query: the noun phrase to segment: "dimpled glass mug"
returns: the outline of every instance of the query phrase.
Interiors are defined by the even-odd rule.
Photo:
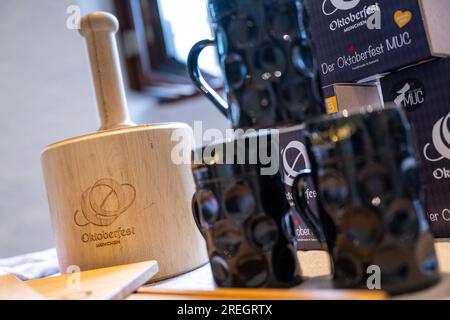
[[[193,212],[199,228],[206,240],[211,267],[216,284],[220,287],[241,287],[245,288],[264,287],[281,288],[294,286],[301,281],[300,270],[296,254],[295,221],[285,194],[285,188],[282,175],[278,169],[279,161],[277,136],[267,129],[254,135],[244,136],[228,142],[219,143],[197,150],[203,154],[210,149],[212,155],[210,159],[202,157],[201,161],[192,167],[197,190],[193,200]],[[259,155],[267,154],[271,161],[262,160]],[[254,157],[259,157],[254,161],[250,160]]]
[[[306,143],[312,170],[302,170],[294,183],[294,199],[300,214],[315,233],[317,237],[326,243],[334,268],[334,285],[340,288],[356,288],[367,289],[367,281],[375,269],[381,271],[381,289],[394,294],[419,290],[435,284],[439,278],[438,265],[435,253],[433,237],[430,232],[423,210],[423,191],[416,152],[411,139],[411,131],[403,111],[394,107],[376,111],[366,110],[362,113],[348,116],[325,116],[315,121],[309,121],[305,128]],[[318,205],[319,219],[312,213],[303,194],[304,178],[312,176],[318,191]]]
[[[310,43],[306,33],[308,20],[299,0],[208,0],[209,15],[216,40],[202,40],[192,47],[188,60],[188,71],[194,83],[231,122],[235,128],[257,127],[262,128],[270,127],[274,124],[303,121],[310,116],[319,114],[320,87]],[[212,45],[216,46],[220,65],[226,80],[225,85],[227,96],[227,103],[204,81],[198,66],[198,58],[203,49]]]

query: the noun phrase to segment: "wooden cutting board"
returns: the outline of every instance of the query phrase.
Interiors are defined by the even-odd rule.
[[[138,294],[129,295],[128,300],[163,300],[167,299],[176,300],[181,299],[189,300],[193,299],[198,300],[383,300],[388,298],[388,295],[382,291],[356,290],[304,290],[292,289],[288,290],[276,289],[219,289],[210,291],[206,290],[172,290],[160,289],[149,287],[143,287],[138,290]]]
[[[41,300],[45,299],[45,298],[22,281],[13,275],[6,275],[0,276],[0,300]]]
[[[48,299],[67,300],[111,300],[122,299],[134,292],[141,286],[150,280],[158,272],[158,265],[156,261],[144,262],[107,268],[93,270],[34,280],[27,281],[26,284],[43,296]]]

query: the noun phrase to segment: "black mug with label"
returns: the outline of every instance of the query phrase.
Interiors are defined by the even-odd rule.
[[[235,128],[267,128],[279,123],[301,122],[322,112],[320,88],[317,70],[313,57],[310,43],[306,32],[308,21],[303,9],[302,1],[298,0],[208,0],[208,8],[212,26],[215,36],[215,40],[202,40],[192,47],[188,60],[188,71],[194,83],[231,122]],[[209,46],[216,46],[220,65],[226,79],[225,86],[227,97],[227,102],[205,82],[198,65],[198,59],[202,50]]]
[[[307,148],[312,170],[302,170],[294,183],[294,199],[300,214],[315,233],[319,239],[326,243],[334,268],[334,283],[336,287],[366,289],[372,285],[376,285],[376,277],[380,275],[381,289],[394,294],[409,292],[425,288],[437,282],[439,278],[438,264],[435,253],[433,237],[430,232],[423,208],[423,190],[418,163],[409,125],[402,110],[395,108],[386,109],[347,116],[329,116],[307,123],[305,131]],[[314,215],[309,207],[303,191],[304,179],[311,176],[318,191],[318,217]]]
[[[286,197],[283,176],[279,169],[279,152],[277,135],[268,130],[263,130],[258,133],[237,138],[229,142],[216,143],[197,150],[201,161],[193,165],[193,174],[196,185],[196,192],[193,199],[193,211],[195,220],[206,240],[211,267],[216,284],[220,287],[259,288],[283,288],[295,286],[301,281],[300,268],[296,254],[295,225],[296,221]]]

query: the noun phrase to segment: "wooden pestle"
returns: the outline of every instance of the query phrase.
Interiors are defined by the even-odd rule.
[[[129,117],[114,34],[118,29],[118,23],[115,17],[107,13],[93,13],[82,18],[80,34],[86,38],[94,81],[101,123],[100,132],[64,140],[48,146],[42,154],[42,162],[52,221],[54,229],[60,269],[64,274],[71,265],[77,265],[83,271],[150,260],[158,260],[160,271],[152,281],[168,278],[197,268],[208,261],[204,240],[196,226],[191,211],[191,201],[195,188],[189,164],[177,164],[171,161],[172,153],[177,144],[171,137],[175,131],[187,138],[183,142],[189,150],[193,142],[192,128],[182,123],[171,123],[134,126]],[[180,244],[180,233],[184,239]]]
[[[118,20],[111,14],[104,12],[95,12],[82,17],[80,25],[80,34],[86,38],[88,51],[96,94],[101,126],[98,131],[134,126],[135,124],[130,120],[123,83],[115,35],[118,30],[119,26]]]

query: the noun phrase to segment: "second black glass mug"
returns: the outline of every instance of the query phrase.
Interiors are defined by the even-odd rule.
[[[314,62],[311,46],[306,32],[308,21],[300,0],[208,0],[208,8],[213,31],[215,35],[215,40],[202,40],[192,47],[188,60],[188,71],[194,83],[221,112],[230,119],[234,128],[267,128],[279,123],[301,122],[311,116],[319,114],[322,110],[318,108],[321,97],[319,90],[317,67]],[[199,55],[207,46],[216,46],[220,65],[226,80],[225,85],[227,96],[227,103],[209,86],[202,76],[198,64]]]
[[[367,289],[367,281],[372,274],[371,266],[378,267],[380,272],[381,289],[393,294],[405,293],[422,289],[435,284],[439,278],[438,265],[434,247],[434,240],[425,217],[423,206],[423,190],[417,158],[411,135],[410,127],[402,110],[394,108],[387,109],[340,117],[325,116],[315,121],[309,121],[305,128],[306,143],[312,170],[302,170],[294,182],[294,199],[300,214],[319,239],[326,243],[333,265],[335,286],[341,288],[354,288]],[[318,218],[309,207],[302,191],[305,178],[312,177],[318,192]]]
[[[230,141],[215,143],[195,151],[202,160],[193,166],[193,174],[197,189],[193,199],[193,213],[199,229],[206,239],[211,268],[216,284],[220,287],[263,288],[282,288],[293,287],[301,282],[301,272],[296,253],[295,219],[285,194],[285,186],[283,182],[283,176],[278,169],[279,162],[278,135],[271,130],[264,130],[256,134],[242,136]],[[203,157],[205,151],[211,151],[212,157]]]

